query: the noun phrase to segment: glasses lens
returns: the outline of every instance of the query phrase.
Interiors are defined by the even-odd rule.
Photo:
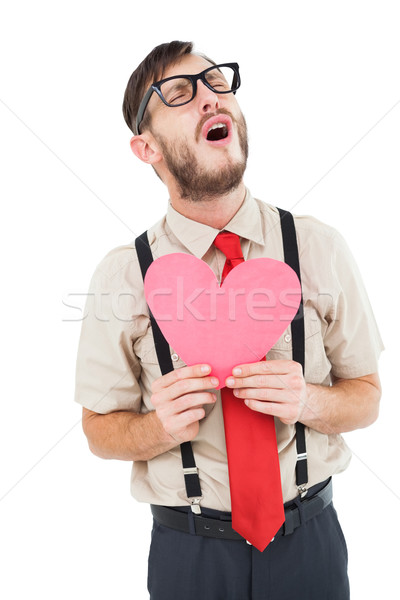
[[[225,93],[229,92],[234,91],[238,88],[238,79],[235,71],[232,67],[226,66],[220,66],[209,70],[205,75],[205,77],[210,86],[218,93]]]
[[[193,95],[193,88],[191,80],[184,77],[180,77],[169,80],[163,83],[160,88],[162,94],[165,100],[169,105],[174,106],[178,106],[184,104],[188,102],[192,99]]]

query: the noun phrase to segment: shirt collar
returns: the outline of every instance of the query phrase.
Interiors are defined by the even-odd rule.
[[[169,226],[174,234],[183,245],[195,256],[201,259],[206,253],[211,246],[219,230],[209,226],[187,218],[175,210],[169,202],[166,219]],[[246,190],[246,195],[242,204],[237,212],[228,224],[224,227],[224,231],[229,231],[258,244],[264,244],[264,238],[262,228],[260,210],[257,203],[248,190]]]

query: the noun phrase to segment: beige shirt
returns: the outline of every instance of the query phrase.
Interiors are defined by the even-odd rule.
[[[133,244],[118,247],[109,252],[96,268],[90,284],[82,326],[77,359],[75,400],[87,409],[105,414],[119,409],[145,413],[154,409],[150,401],[152,381],[160,375],[143,289],[143,283],[135,248]],[[376,372],[379,354],[383,346],[358,270],[344,240],[334,229],[309,216],[295,216],[299,249],[305,313],[305,379],[310,383],[330,385],[332,375],[342,378],[353,378]],[[220,398],[201,422],[198,437],[192,442],[203,494],[202,506],[230,511],[230,499],[224,429]],[[212,244],[219,230],[188,219],[177,212],[170,205],[166,216],[149,230],[148,236],[154,258],[174,252],[190,253],[206,262],[220,280],[225,258]],[[147,462],[139,461],[132,463],[131,490],[136,500],[157,504],[175,506],[189,504],[186,496],[179,446]],[[254,199],[248,191],[244,203],[225,229],[240,235],[244,259],[264,257],[284,260],[279,215],[276,208]],[[341,435],[327,435],[306,427],[306,439],[308,455],[309,487],[345,469],[350,461],[351,454]],[[275,418],[282,480],[284,502],[297,496],[295,481],[296,448],[294,427]],[[289,327],[268,354],[267,359],[292,359],[291,331]],[[185,365],[172,347],[171,354],[175,369]]]

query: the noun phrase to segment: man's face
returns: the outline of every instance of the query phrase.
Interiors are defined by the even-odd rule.
[[[202,81],[198,79],[196,97],[189,103],[179,107],[167,107],[154,93],[147,108],[151,115],[150,130],[161,150],[165,164],[177,183],[182,197],[194,200],[202,200],[225,194],[236,188],[241,182],[246,165],[248,150],[246,124],[234,94],[217,94],[206,87]],[[180,74],[197,74],[212,65],[203,58],[192,54],[186,56],[178,63],[172,66],[164,73],[163,78]],[[215,126],[222,122],[225,137],[215,140],[209,132],[210,128]]]

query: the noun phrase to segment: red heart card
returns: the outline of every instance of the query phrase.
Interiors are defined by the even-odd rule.
[[[268,258],[251,259],[236,266],[226,277],[221,287],[213,272],[205,262],[191,255],[180,253],[174,253],[159,258],[152,263],[147,272],[144,285],[146,300],[165,338],[186,364],[190,365],[204,363],[212,365],[212,374],[219,379],[221,388],[225,385],[225,379],[232,374],[233,367],[243,363],[257,362],[263,358],[280,337],[296,315],[301,299],[301,287],[297,275],[286,263]]]

